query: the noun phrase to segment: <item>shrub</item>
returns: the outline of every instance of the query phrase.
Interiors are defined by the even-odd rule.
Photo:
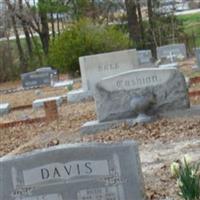
[[[79,68],[78,57],[82,56],[112,51],[126,49],[132,45],[127,35],[113,27],[109,27],[104,25],[93,24],[90,20],[82,20],[72,25],[69,29],[64,32],[53,41],[51,41],[49,53],[49,59],[48,57],[49,64],[57,68],[62,72],[68,72],[72,74],[78,70],[79,72]]]

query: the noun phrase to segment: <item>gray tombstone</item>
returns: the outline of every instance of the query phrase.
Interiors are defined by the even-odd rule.
[[[157,47],[157,58],[161,60],[161,61],[165,63],[169,62],[173,63],[174,62],[180,61],[186,58],[187,56],[185,44],[172,44],[168,45]]]
[[[115,127],[122,122],[130,123],[151,121],[151,117],[170,110],[175,110],[187,108],[190,106],[187,88],[184,76],[177,70],[173,68],[162,69],[156,68],[150,68],[148,69],[133,70],[103,79],[97,83],[95,93],[97,120],[95,121],[88,122],[82,126],[81,131],[82,134],[86,134],[93,133],[113,127]]]
[[[200,48],[197,48],[195,52],[196,56],[197,62],[198,67],[200,68]]]
[[[145,200],[145,195],[143,181],[137,144],[133,141],[124,141],[126,142],[111,144],[99,144],[95,143],[85,144],[63,145],[42,150],[35,151],[27,154],[14,157],[6,157],[0,158],[0,199],[3,200],[112,200]]]
[[[57,70],[54,70],[49,67],[43,67],[45,68],[40,68],[35,71],[22,74],[21,73],[22,86],[25,88],[37,87],[45,85],[51,85],[52,83],[52,81],[57,81],[58,79],[58,75]]]
[[[151,64],[153,60],[152,54],[151,50],[139,50],[138,52],[137,50],[138,60],[140,65],[149,64]]]

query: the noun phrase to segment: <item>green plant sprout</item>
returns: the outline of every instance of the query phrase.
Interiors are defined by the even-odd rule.
[[[196,164],[195,163],[191,163],[191,159],[187,156],[184,156],[181,162],[173,162],[170,167],[172,176],[176,178],[177,179],[177,183],[180,190],[179,194],[183,199],[188,200],[200,200],[200,163]]]

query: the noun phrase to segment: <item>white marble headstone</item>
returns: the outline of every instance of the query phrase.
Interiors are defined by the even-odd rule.
[[[139,68],[139,65],[137,55],[137,51],[134,49],[128,49],[130,50],[125,50],[112,52],[93,55],[81,57],[79,58],[80,68],[81,70],[82,88],[78,90],[74,90],[68,93],[68,100],[69,102],[73,102],[80,101],[89,96],[93,96],[94,89],[97,82],[101,80],[103,78],[113,75],[124,72],[134,69]]]

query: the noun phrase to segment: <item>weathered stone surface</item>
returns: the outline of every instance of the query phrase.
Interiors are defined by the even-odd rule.
[[[187,88],[184,77],[178,70],[174,69],[162,69],[153,68],[147,69],[134,70],[114,76],[106,78],[100,81],[96,86],[95,97],[96,105],[97,119],[101,122],[103,121],[116,120],[128,118],[134,118],[140,113],[154,114],[171,110],[180,109],[189,107],[189,101]],[[141,98],[145,101],[136,101],[137,98]],[[131,102],[135,103],[134,108]],[[139,108],[140,112],[137,112]]]
[[[172,44],[168,45],[157,47],[157,58],[160,59],[164,62],[175,62],[181,60],[182,60],[187,57],[186,49],[185,44]]]
[[[125,141],[127,142],[108,144],[98,144],[96,143],[84,144],[64,145],[36,151],[15,157],[13,156],[0,158],[0,199],[5,200],[88,200],[145,200],[145,195],[143,181],[137,144],[133,141]]]
[[[44,106],[44,102],[52,101],[55,100],[58,107],[59,106],[61,105],[63,100],[62,96],[55,96],[57,97],[52,97],[41,99],[37,99],[33,101],[32,106],[34,109],[40,108]]]
[[[2,116],[9,113],[10,109],[10,107],[9,103],[0,103],[0,116]]]
[[[97,82],[101,80],[103,78],[130,70],[139,68],[139,65],[137,55],[137,51],[134,49],[128,49],[130,50],[125,50],[106,53],[93,55],[89,56],[80,57],[79,60],[81,72],[82,86],[83,87],[79,90],[70,91],[68,94],[68,98],[69,102],[76,102],[84,100],[89,99],[94,96],[93,95],[94,89]]]

